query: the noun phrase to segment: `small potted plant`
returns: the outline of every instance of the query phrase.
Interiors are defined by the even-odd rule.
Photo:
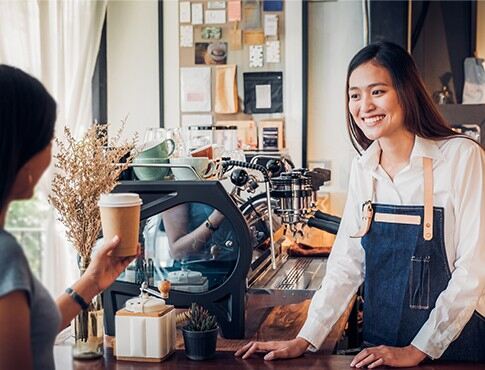
[[[192,360],[204,360],[212,358],[215,354],[216,348],[218,329],[216,318],[205,309],[194,302],[188,312],[188,322],[182,329],[185,347],[185,353],[188,358]]]

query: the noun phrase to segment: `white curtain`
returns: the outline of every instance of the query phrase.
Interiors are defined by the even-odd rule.
[[[90,1],[82,0],[18,0],[8,1],[2,0],[0,4],[0,63],[16,66],[38,78],[46,87],[57,101],[58,107],[58,116],[56,124],[56,137],[63,137],[63,126],[68,126],[76,137],[80,136],[92,122],[92,110],[91,81],[99,48],[102,29],[106,11],[107,0]],[[49,207],[49,215],[46,221],[47,234],[43,251],[42,272],[42,280],[53,295],[57,296],[78,277],[75,254],[71,247],[67,245],[63,229],[56,219],[54,211]],[[38,189],[42,199],[47,199],[53,174],[52,164],[41,180]]]

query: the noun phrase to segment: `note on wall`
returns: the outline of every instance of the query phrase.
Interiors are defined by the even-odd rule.
[[[225,9],[225,1],[222,0],[220,1],[209,0],[207,4],[207,8],[210,9]]]
[[[260,2],[256,0],[246,0],[243,4],[243,23],[244,21],[243,27],[245,30],[250,29],[254,29],[261,28],[261,19]]]
[[[276,40],[272,41],[266,41],[265,59],[266,63],[280,63],[280,41]]]
[[[186,1],[183,1],[179,3],[179,19],[180,23],[190,23],[191,21],[191,7],[190,2]]]
[[[263,46],[261,45],[250,45],[249,48],[249,67],[257,68],[262,67],[263,67]]]
[[[213,119],[211,114],[191,114],[189,115],[185,114],[181,116],[182,122],[182,127],[195,126],[212,126],[213,122]]]
[[[256,99],[256,108],[259,109],[267,109],[271,108],[271,85],[256,85],[255,87]]]
[[[206,10],[205,13],[205,23],[208,24],[225,24],[226,22],[226,15],[225,10]]]
[[[265,14],[264,17],[264,32],[265,36],[278,36],[278,16],[274,14]]]
[[[203,24],[203,7],[202,3],[193,3],[192,6],[191,10],[192,14],[192,24],[195,25]]]
[[[229,0],[228,3],[227,7],[228,15],[228,20],[229,22],[233,22],[240,21],[241,19],[241,1],[239,0]]]
[[[181,81],[180,85],[181,97],[181,112],[207,112],[211,111],[211,68],[209,67],[194,68],[190,67],[183,68],[180,68],[180,77]]]
[[[180,28],[180,47],[193,47],[193,26],[191,25],[181,25]]]

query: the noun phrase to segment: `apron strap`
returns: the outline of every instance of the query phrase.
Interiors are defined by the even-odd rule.
[[[423,233],[423,237],[427,242],[433,238],[433,177],[432,170],[433,163],[431,158],[423,157],[424,183],[424,212]]]

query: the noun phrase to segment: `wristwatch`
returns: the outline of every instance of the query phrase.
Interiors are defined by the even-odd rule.
[[[207,219],[205,223],[205,225],[209,230],[214,231],[218,230],[218,227],[216,227],[211,223],[209,219]]]

